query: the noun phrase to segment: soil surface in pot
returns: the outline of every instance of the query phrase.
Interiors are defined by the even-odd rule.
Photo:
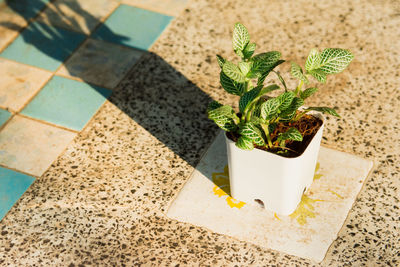
[[[291,158],[300,156],[304,152],[316,133],[322,125],[322,120],[318,118],[311,115],[306,114],[297,121],[293,122],[282,122],[278,124],[275,130],[271,133],[271,137],[273,144],[275,142],[279,134],[287,131],[288,129],[293,127],[299,130],[303,137],[303,141],[286,141],[286,147],[289,149],[284,151],[279,148],[268,149],[267,147],[263,147],[255,145],[255,148],[271,152],[282,156]],[[240,135],[236,133],[227,132],[226,134],[228,138],[235,142],[237,141]]]

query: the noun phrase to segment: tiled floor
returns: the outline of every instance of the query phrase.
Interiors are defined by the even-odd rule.
[[[142,55],[144,50],[148,50],[174,17],[148,10],[155,2],[143,3],[138,8],[135,2],[121,4],[120,0],[58,0],[52,1],[42,0],[24,1],[0,1],[0,167],[0,221],[35,179],[39,178],[88,122],[111,94],[112,91]],[[179,4],[183,9],[184,1]],[[174,10],[178,8],[176,4]]]

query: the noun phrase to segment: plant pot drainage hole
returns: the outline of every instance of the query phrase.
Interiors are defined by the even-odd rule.
[[[254,201],[258,204],[259,204],[261,208],[265,208],[263,201],[259,199],[255,199]]]

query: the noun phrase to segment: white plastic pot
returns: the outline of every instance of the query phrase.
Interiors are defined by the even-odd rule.
[[[254,149],[250,151],[243,150],[237,147],[234,142],[225,136],[227,147],[230,183],[231,193],[232,197],[250,204],[261,200],[266,208],[278,214],[284,215],[288,215],[294,212],[301,199],[303,192],[310,187],[312,183],[324,125],[323,123],[311,141],[306,149],[300,156],[293,158],[288,158],[259,149]],[[312,114],[319,118],[323,121],[323,117],[319,114]]]

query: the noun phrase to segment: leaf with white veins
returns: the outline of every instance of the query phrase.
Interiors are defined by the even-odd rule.
[[[302,81],[307,84],[309,82],[307,78],[303,73],[303,71],[301,67],[296,63],[295,62],[291,62],[291,72],[292,76]]]
[[[250,150],[254,149],[253,141],[250,139],[244,136],[241,136],[237,141],[235,145],[239,148],[245,150]]]
[[[250,139],[256,144],[260,146],[266,145],[265,144],[265,142],[262,136],[262,134],[259,128],[252,123],[250,122],[246,122],[239,130],[239,134],[246,137],[246,138]]]
[[[248,31],[244,25],[238,22],[238,23],[235,24],[233,32],[233,49],[235,52],[238,51],[243,51],[246,46],[249,42],[250,41],[250,37]]]
[[[229,61],[226,61],[223,66],[223,72],[230,78],[236,82],[241,83],[245,82],[245,77],[241,71],[240,70],[238,66],[237,66],[233,63]]]
[[[230,78],[222,71],[221,70],[220,77],[220,82],[222,86],[228,93],[240,96],[242,96],[245,91],[245,83],[240,83],[236,82]]]
[[[301,92],[300,91],[300,96],[303,100],[309,97],[315,93],[318,89],[319,88],[312,87],[310,88],[308,88]]]

